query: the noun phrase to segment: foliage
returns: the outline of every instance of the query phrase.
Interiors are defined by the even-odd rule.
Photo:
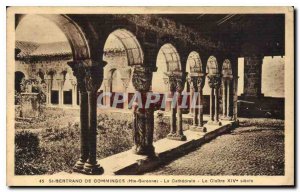
[[[16,136],[16,169],[15,174],[20,175],[51,174],[63,171],[67,172],[71,172],[75,162],[79,159],[80,151],[80,137],[79,116],[79,110],[63,110],[58,108],[56,109],[47,109],[47,115],[41,119],[25,125],[21,124],[16,124],[17,133]],[[130,113],[100,111],[98,112],[97,125],[97,158],[99,159],[128,150],[133,147],[133,133],[132,114]],[[154,141],[165,137],[169,132],[169,118],[167,118],[162,114],[158,114],[155,119],[154,134]],[[24,149],[25,146],[31,146],[28,148]],[[25,141],[23,145],[21,141]],[[35,133],[29,132],[34,131]]]
[[[15,140],[16,147],[15,152],[15,171],[16,175],[25,175],[23,174],[29,175],[42,174],[46,172],[46,170],[42,168],[38,167],[38,165],[36,162],[36,157],[39,157],[41,153],[41,150],[39,146],[39,139],[37,134],[27,131],[21,131],[16,133]]]

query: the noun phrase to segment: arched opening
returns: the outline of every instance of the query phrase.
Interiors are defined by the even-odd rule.
[[[144,56],[142,49],[135,35],[129,31],[125,29],[118,29],[109,34],[104,46],[103,60],[107,62],[107,64],[104,68],[104,81],[100,88],[100,92],[110,92],[111,96],[105,95],[103,103],[109,104],[111,107],[114,101],[114,96],[118,93],[117,95],[126,94],[122,96],[129,98],[124,102],[126,103],[121,103],[116,106],[116,108],[122,108],[127,109],[128,104],[128,100],[130,100],[134,94],[135,90],[131,82],[131,77],[134,66],[143,64]]]
[[[186,67],[186,71],[188,74],[188,78],[187,76],[188,81],[185,82],[185,92],[187,92],[189,93],[188,98],[188,108],[190,109],[189,112],[192,113],[193,113],[193,111],[191,107],[192,99],[194,92],[194,90],[189,80],[192,74],[193,75],[202,73],[202,64],[200,56],[196,51],[192,51],[189,55],[187,61]]]
[[[162,99],[158,102],[160,106],[164,96],[164,94],[165,94],[169,92],[169,86],[167,82],[168,80],[168,73],[173,73],[182,72],[180,58],[179,54],[175,47],[172,44],[169,43],[165,44],[159,49],[156,60],[157,72],[153,73],[152,84],[152,91],[155,92],[160,93],[160,97]],[[166,107],[167,108],[163,108],[160,110],[170,110],[169,105],[168,103]]]
[[[203,113],[205,114],[209,114],[210,112],[209,105],[210,107],[210,102],[209,100],[211,92],[211,89],[209,85],[209,80],[207,76],[212,74],[217,74],[219,73],[218,68],[217,58],[214,56],[210,56],[206,62],[206,70],[205,70],[207,75],[206,74],[205,83],[203,89],[203,95],[204,101],[203,106],[204,104]],[[213,98],[214,100],[214,95]]]
[[[232,89],[232,80],[233,76],[231,63],[229,59],[225,59],[222,65],[222,72],[221,70],[222,76],[222,90],[221,88],[222,95],[222,108],[223,118],[227,118],[231,115],[232,115],[233,99],[232,96],[233,96]]]
[[[25,15],[19,16],[19,21],[16,27],[16,50],[16,69],[20,68],[26,70],[29,79],[37,80],[40,83],[46,84],[47,88],[45,92],[47,98],[46,102],[47,106],[59,104],[58,106],[61,107],[72,104],[74,102],[73,106],[77,106],[77,101],[78,89],[71,85],[71,81],[76,81],[76,79],[72,73],[65,75],[57,75],[65,71],[72,71],[72,70],[67,63],[73,60],[89,58],[90,53],[86,41],[82,32],[78,26],[71,19],[64,15],[46,15]],[[49,71],[57,71],[56,75],[51,75],[47,75]]]
[[[153,73],[152,88],[153,91],[161,93],[168,91],[168,89],[166,86],[162,86],[160,85],[164,85],[164,79],[167,78],[167,73],[170,72],[182,72],[181,68],[180,57],[176,49],[172,44],[168,43],[162,46],[159,51],[156,60],[157,72]]]
[[[15,92],[20,93],[21,91],[21,83],[22,81],[25,77],[24,73],[19,71],[16,71],[15,74]]]

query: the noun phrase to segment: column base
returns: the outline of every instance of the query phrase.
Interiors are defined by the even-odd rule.
[[[187,139],[185,135],[181,135],[176,133],[169,133],[167,136],[167,138],[171,140],[186,141]]]
[[[84,162],[80,160],[78,161],[77,161],[73,168],[73,171],[77,172],[81,170],[83,170],[84,166]]]
[[[150,146],[135,146],[137,145],[133,146],[132,150],[134,154],[141,155],[146,155],[151,157],[155,156],[155,149],[152,145]]]
[[[100,175],[104,173],[104,169],[100,166],[101,165],[97,163],[95,164],[85,163],[84,166],[83,173],[89,175]]]
[[[203,127],[193,125],[189,127],[189,130],[197,132],[207,132],[207,128],[202,126]]]
[[[220,118],[222,119],[220,120],[231,121],[232,119],[232,117],[228,116],[224,116]]]
[[[218,125],[219,126],[223,124],[219,121],[211,121],[211,120],[206,123],[209,125]]]

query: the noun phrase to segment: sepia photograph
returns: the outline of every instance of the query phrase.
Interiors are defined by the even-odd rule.
[[[294,15],[294,7],[17,7],[7,7],[7,186],[253,186],[263,185],[294,186]]]

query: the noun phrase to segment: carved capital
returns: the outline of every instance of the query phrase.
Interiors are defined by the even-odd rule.
[[[71,67],[73,71],[73,75],[77,78],[78,87],[81,92],[87,92],[85,91],[92,92],[97,92],[101,85],[103,78],[103,66],[105,65],[100,65],[102,64],[96,62],[92,62],[92,64],[90,64],[84,63],[87,61],[78,61],[74,62],[70,62],[68,63],[70,67]]]
[[[135,67],[133,72],[132,83],[136,90],[142,92],[148,92],[150,89],[152,81],[152,74],[153,70],[151,68],[145,67]]]
[[[219,75],[208,75],[208,81],[209,79],[208,83],[211,88],[215,88],[218,89],[220,87],[221,83],[221,79]]]

